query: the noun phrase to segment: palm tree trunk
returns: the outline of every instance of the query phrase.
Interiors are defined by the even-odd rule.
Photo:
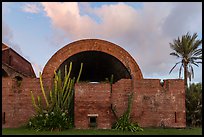
[[[184,60],[184,87],[186,92],[187,90],[187,76],[188,78],[187,69],[187,64]]]

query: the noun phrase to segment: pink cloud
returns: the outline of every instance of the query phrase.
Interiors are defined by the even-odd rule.
[[[121,46],[129,52],[135,59],[143,71],[148,75],[155,73],[162,73],[167,75],[172,66],[176,62],[175,58],[172,58],[169,54],[171,51],[169,44],[174,39],[178,37],[175,35],[169,35],[170,33],[179,34],[185,34],[184,30],[187,31],[195,31],[195,23],[200,28],[202,22],[201,19],[202,18],[201,13],[201,3],[181,3],[183,4],[175,3],[144,3],[143,8],[139,9],[135,9],[129,5],[125,3],[119,3],[115,4],[103,5],[99,7],[92,7],[87,3],[79,5],[79,3],[73,2],[66,3],[42,3],[45,13],[49,17],[54,28],[60,29],[64,34],[64,36],[69,38],[72,41],[85,38],[98,38],[107,40],[117,44]],[[178,26],[174,27],[175,21],[174,19],[181,19],[187,21],[180,21]],[[93,15],[101,20],[98,23],[93,16],[89,15]],[[188,21],[189,17],[193,17],[193,21]],[[83,11],[83,14],[80,12]]]
[[[95,27],[96,23],[88,16],[87,15],[81,16],[80,13],[78,3],[74,2],[60,3],[49,3],[43,2],[42,4],[46,13],[46,14],[51,20],[53,25],[58,28],[66,32],[66,34],[74,39],[74,38],[78,38],[84,36],[86,36],[91,33],[90,29]]]

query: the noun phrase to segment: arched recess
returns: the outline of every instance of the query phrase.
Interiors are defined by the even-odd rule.
[[[80,81],[99,82],[110,80],[112,75],[114,76],[113,81],[114,82],[115,82],[121,79],[131,79],[131,76],[128,70],[123,64],[123,63],[118,60],[118,59],[111,55],[100,51],[85,51],[76,54],[70,57],[61,64],[57,71],[60,69],[61,71],[62,76],[64,76],[64,69],[66,64],[69,67],[70,62],[72,62],[72,69],[70,77],[73,78],[73,77],[77,78],[80,68],[81,63],[83,63],[83,67],[82,72],[80,77]]]
[[[81,56],[84,56],[94,59],[93,57],[97,57],[97,55],[101,57],[102,58],[98,58],[99,60],[104,61],[108,61],[108,59],[112,59],[114,60],[119,64],[121,63],[122,65],[117,65],[119,66],[123,66],[123,70],[128,72],[130,74],[130,78],[135,79],[142,79],[143,77],[141,71],[139,67],[135,61],[127,51],[117,45],[110,42],[104,40],[94,39],[83,39],[85,40],[81,40],[73,42],[65,46],[56,52],[50,59],[45,66],[43,70],[43,75],[42,73],[43,78],[53,78],[54,74],[54,70],[58,70],[62,65],[63,67],[63,63],[68,63],[69,59],[78,60],[73,57],[77,57],[81,58]],[[111,61],[107,63],[111,68]],[[91,54],[95,54],[96,55],[91,55]],[[91,59],[87,60],[91,61]],[[104,66],[99,66],[102,67]],[[109,68],[104,68],[107,69]]]

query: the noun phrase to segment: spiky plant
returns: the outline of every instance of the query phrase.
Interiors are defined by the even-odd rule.
[[[75,81],[75,76],[74,78],[70,78],[70,74],[72,69],[72,62],[70,62],[69,70],[67,74],[67,66],[65,65],[65,74],[63,78],[62,78],[60,69],[58,72],[55,72],[54,70],[54,76],[53,87],[51,91],[47,91],[45,94],[41,72],[40,75],[40,83],[41,89],[44,99],[46,103],[46,107],[42,105],[41,97],[39,96],[37,96],[37,104],[36,102],[32,90],[31,92],[31,96],[33,105],[37,113],[36,119],[43,120],[38,116],[46,114],[49,116],[49,114],[56,112],[58,113],[67,114],[67,120],[72,120],[69,122],[73,122],[73,113],[74,109],[73,108],[74,88],[74,84],[79,82],[80,77],[82,72],[83,64],[82,62],[81,65],[78,77],[77,76],[77,81]],[[46,123],[40,122],[34,122],[41,125],[42,123],[46,125]],[[51,129],[53,129],[53,125],[54,127],[55,125],[51,124],[52,125]],[[58,119],[56,121],[60,120],[60,117],[58,117]],[[52,119],[57,119],[54,117],[52,117]],[[38,126],[34,125],[32,126],[36,127]],[[61,123],[64,125],[67,125],[65,124]],[[48,127],[51,125],[47,125]],[[57,128],[58,126],[56,125]],[[44,126],[39,126],[42,127]]]
[[[131,93],[128,97],[128,105],[127,109],[124,113],[116,122],[113,126],[112,128],[116,130],[129,131],[134,132],[139,131],[143,131],[143,128],[140,127],[138,123],[132,123],[130,119],[131,108],[132,104],[133,93]]]

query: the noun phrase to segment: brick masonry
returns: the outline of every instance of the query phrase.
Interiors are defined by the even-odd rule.
[[[3,50],[2,51],[2,69],[11,77],[19,76],[24,77],[36,77],[33,69],[31,63],[26,60],[26,59],[21,56],[16,52],[12,49],[11,48],[7,48]],[[2,45],[3,47],[3,42]]]
[[[131,73],[132,79],[121,79],[112,85],[112,91],[109,83],[102,83],[92,84],[94,83],[81,82],[75,85],[75,96],[74,105],[75,115],[74,119],[76,128],[82,128],[84,129],[89,128],[90,118],[91,115],[96,115],[97,128],[110,129],[112,125],[116,120],[111,110],[111,105],[116,108],[116,113],[118,117],[122,115],[127,108],[128,96],[129,93],[133,92],[133,101],[131,115],[131,119],[133,122],[137,122],[143,127],[157,127],[162,126],[178,128],[186,127],[185,97],[184,81],[179,79],[170,79],[164,80],[164,85],[160,84],[160,79],[143,79],[142,74],[139,67],[130,55],[124,50],[111,43],[100,40],[83,40],[71,43],[70,46],[66,46],[53,55],[46,65],[43,71],[43,81],[46,88],[49,89],[52,84],[53,71],[59,67],[61,63],[69,57],[81,51],[92,50],[102,51],[114,56],[122,62],[128,69]],[[11,127],[9,128],[19,127],[27,123],[29,118],[35,114],[32,104],[30,92],[32,90],[35,96],[42,95],[40,87],[39,78],[24,77],[20,84],[14,79],[10,77],[2,77],[2,128]],[[79,46],[84,44],[84,46]]]
[[[116,120],[110,108],[112,104],[116,109],[118,117],[121,116],[126,109],[127,105],[128,94],[133,90],[134,93],[133,100],[131,118],[132,121],[137,122],[143,127],[156,127],[164,125],[168,127],[177,127],[181,128],[186,126],[185,113],[185,95],[183,83],[183,80],[165,80],[164,86],[161,86],[159,79],[148,79],[136,80],[134,84],[134,88],[132,88],[132,80],[128,79],[122,79],[114,84],[113,83],[112,94],[111,92],[110,83],[101,83],[95,84],[82,82],[75,85],[75,124],[76,128],[89,128],[89,119],[88,114],[98,114],[97,120],[98,128],[104,128],[102,129],[110,128]],[[2,117],[5,111],[5,124],[3,124],[3,127],[18,127],[26,123],[28,120],[35,112],[33,108],[31,100],[30,92],[32,89],[34,96],[41,95],[42,97],[40,86],[39,79],[35,78],[24,78],[22,82],[20,87],[17,86],[15,79],[7,78],[2,78]],[[47,82],[44,80],[45,86]]]
[[[89,128],[89,123],[90,117],[88,116],[92,114],[96,114],[98,115],[96,119],[97,121],[97,127],[100,128],[104,129],[107,128],[111,128],[111,117],[110,102],[111,104],[110,95],[110,84],[106,83],[99,84],[85,83],[80,83],[75,85],[75,102],[74,106],[75,112],[74,111],[75,117],[75,124],[76,128],[82,128],[86,129]]]

